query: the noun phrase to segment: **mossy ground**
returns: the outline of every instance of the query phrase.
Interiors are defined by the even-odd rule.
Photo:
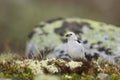
[[[9,54],[2,54],[0,57],[1,61],[0,59],[0,78],[9,78],[15,80],[37,80],[42,79],[51,80],[55,79],[53,80],[101,80],[96,76],[100,73],[105,73],[109,75],[111,80],[119,80],[120,78],[120,71],[119,67],[116,66],[112,64],[110,64],[106,62],[94,61],[90,62],[84,61],[79,61],[82,62],[81,66],[78,66],[74,67],[72,66],[80,62],[74,62],[73,60],[73,65],[67,65],[71,62],[69,62],[59,59],[58,60],[54,59],[43,60],[41,61],[29,59],[24,59],[18,55],[14,55],[11,53],[7,53]],[[47,67],[50,66],[52,67]],[[58,71],[55,70],[57,69]]]

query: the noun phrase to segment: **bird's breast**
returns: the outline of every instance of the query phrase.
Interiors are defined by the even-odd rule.
[[[74,41],[75,42],[68,42],[68,54],[73,58],[82,58],[84,56],[83,51],[83,46],[81,44]]]

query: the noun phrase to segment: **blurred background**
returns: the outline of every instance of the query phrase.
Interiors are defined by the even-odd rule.
[[[23,53],[25,49],[26,42],[28,33],[31,31],[35,24],[39,23],[41,21],[46,21],[46,20],[55,18],[60,17],[79,17],[91,19],[108,23],[120,26],[120,0],[0,0],[0,53],[4,51],[9,51]]]

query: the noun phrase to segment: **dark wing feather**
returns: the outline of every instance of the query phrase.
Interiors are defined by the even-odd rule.
[[[77,40],[78,43],[81,43],[81,40]]]

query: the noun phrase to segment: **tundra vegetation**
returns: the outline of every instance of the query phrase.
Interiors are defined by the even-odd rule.
[[[16,53],[9,53],[11,52],[6,53],[2,53],[0,56],[0,78],[2,79],[21,80],[67,80],[119,80],[120,78],[120,66],[119,60],[120,48],[120,28],[116,26],[110,24],[106,24],[102,22],[98,22],[86,19],[76,18],[58,18],[56,19],[51,20],[44,22],[42,22],[36,25],[35,29],[38,28],[41,35],[40,36],[39,34],[40,38],[37,37],[37,33],[34,34],[29,36],[29,39],[28,44],[30,40],[35,40],[39,42],[38,45],[40,45],[39,49],[44,52],[45,56],[50,53],[51,53],[54,48],[58,45],[65,42],[64,36],[65,32],[69,30],[72,31],[77,34],[78,38],[82,40],[83,40],[84,45],[90,46],[88,48],[88,49],[90,53],[88,54],[94,54],[96,51],[104,55],[102,57],[98,56],[94,56],[90,57],[90,55],[88,56],[89,60],[82,60],[82,59],[78,61],[68,61],[61,59],[49,59],[45,58],[41,60],[36,54],[35,56],[39,58],[34,59],[27,59],[24,57]],[[114,55],[118,55],[118,57],[114,57],[114,59],[109,59],[109,57]],[[54,41],[54,45],[50,42]],[[81,35],[81,37],[78,36]]]

